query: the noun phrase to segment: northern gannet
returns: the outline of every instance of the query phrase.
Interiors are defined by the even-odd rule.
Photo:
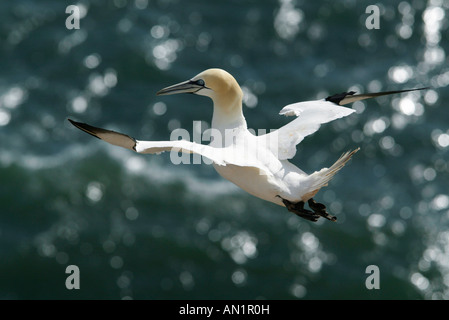
[[[127,135],[113,131],[95,127],[68,119],[76,127],[108,143],[144,154],[158,154],[165,151],[195,153],[205,157],[212,161],[214,167],[219,174],[249,193],[264,200],[286,207],[290,211],[307,220],[316,221],[321,217],[336,222],[336,217],[327,213],[325,205],[316,202],[313,198],[322,187],[326,186],[336,173],[346,164],[359,148],[344,153],[332,166],[307,174],[289,161],[296,153],[296,146],[307,136],[317,131],[320,125],[352,114],[356,110],[341,106],[346,104],[365,99],[391,94],[425,89],[426,88],[363,94],[356,94],[352,91],[330,96],[325,99],[295,103],[286,106],[280,111],[281,115],[298,117],[279,129],[266,134],[257,136],[249,131],[242,110],[243,92],[233,76],[221,69],[207,69],[191,79],[165,88],[157,92],[158,96],[182,93],[190,93],[206,96],[212,99],[214,108],[211,127],[213,131],[211,143],[206,145],[184,140],[166,141],[149,141],[137,140]],[[306,202],[311,210],[303,208]]]

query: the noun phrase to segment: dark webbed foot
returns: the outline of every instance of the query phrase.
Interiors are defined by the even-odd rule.
[[[320,203],[317,203],[315,200],[311,199],[308,200],[308,205],[313,211],[308,210],[304,208],[305,202],[301,201],[294,203],[282,198],[283,197],[277,196],[282,199],[282,201],[288,210],[305,219],[311,221],[316,222],[321,216],[331,221],[336,221],[337,219],[336,217],[329,214],[326,210],[326,206]]]
[[[289,211],[294,213],[299,216],[307,220],[315,222],[320,218],[320,215],[315,213],[312,211],[303,208],[305,203],[302,201],[295,203],[289,201],[285,199],[281,198],[284,204]]]
[[[314,213],[318,214],[323,217],[331,221],[335,221],[334,222],[338,219],[336,217],[329,214],[326,210],[326,206],[320,203],[318,203],[312,198],[308,200],[308,204],[310,208],[314,211]]]

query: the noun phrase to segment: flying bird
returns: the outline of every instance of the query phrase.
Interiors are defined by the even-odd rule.
[[[234,77],[223,69],[208,69],[188,80],[165,88],[157,92],[158,96],[185,93],[207,96],[212,99],[214,107],[211,128],[213,137],[210,144],[206,145],[184,140],[162,141],[148,141],[138,140],[124,134],[67,119],[76,127],[108,143],[144,154],[157,154],[168,151],[198,154],[210,160],[218,173],[252,195],[287,208],[291,212],[310,221],[316,221],[321,217],[336,222],[336,217],[328,213],[325,204],[316,202],[313,198],[351,158],[360,148],[346,152],[331,166],[308,174],[290,162],[296,153],[296,146],[307,136],[317,131],[320,125],[352,114],[356,110],[342,106],[356,101],[386,95],[425,89],[425,88],[362,94],[356,94],[352,91],[333,95],[321,100],[308,101],[290,104],[284,107],[279,114],[286,116],[295,116],[295,119],[278,129],[269,133],[256,136],[249,131],[242,109],[243,92]],[[307,202],[309,209],[304,208]]]

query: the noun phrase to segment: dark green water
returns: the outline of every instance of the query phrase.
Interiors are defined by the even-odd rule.
[[[151,0],[31,1],[0,1],[0,299],[8,299],[352,299],[449,299],[449,114],[446,102],[449,97],[448,30],[449,2],[440,0],[380,1],[380,30],[368,30],[365,25],[367,1],[155,1]],[[158,89],[188,79],[209,67],[220,67],[232,73],[246,92],[245,115],[250,128],[276,129],[288,121],[276,113],[285,105],[350,90],[364,92],[431,86],[430,90],[352,104],[358,113],[323,126],[319,132],[301,142],[293,162],[309,173],[331,164],[346,150],[362,147],[354,158],[317,197],[339,218],[337,224],[324,221],[315,224],[302,220],[282,208],[251,196],[219,177],[210,165],[172,165],[169,155],[145,156],[110,146],[75,129],[67,122],[68,118],[124,132],[141,139],[154,140],[168,139],[173,128],[182,127],[193,133],[192,122],[201,120],[204,129],[211,123],[211,100],[191,95],[156,97]],[[65,8],[76,3],[81,9],[80,29],[67,30]],[[380,290],[367,290],[365,268],[371,264],[380,267]],[[67,290],[65,285],[67,265],[80,267],[80,290]]]

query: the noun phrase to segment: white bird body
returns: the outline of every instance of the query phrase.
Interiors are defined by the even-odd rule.
[[[167,141],[140,141],[120,133],[69,120],[78,128],[106,142],[142,153],[158,153],[166,151],[197,153],[211,160],[216,170],[220,175],[254,196],[285,207],[296,214],[311,221],[316,221],[321,216],[333,221],[337,219],[326,213],[324,205],[317,203],[312,199],[321,188],[327,185],[332,178],[347,162],[358,149],[345,153],[329,168],[324,168],[311,174],[306,173],[288,161],[296,155],[296,145],[309,135],[317,131],[321,124],[350,115],[355,110],[340,106],[355,101],[388,94],[409,91],[408,90],[356,95],[352,92],[335,95],[322,100],[302,102],[289,105],[283,108],[279,114],[298,117],[277,130],[264,135],[254,136],[247,128],[247,124],[242,112],[242,91],[236,80],[226,71],[219,69],[207,69],[190,80],[159,90],[158,95],[181,93],[192,93],[207,96],[213,100],[214,109],[211,127],[213,135],[210,145],[205,145],[183,140]],[[303,204],[307,201],[314,212],[303,209]]]
[[[253,195],[262,199],[284,206],[281,198],[294,202],[301,201],[306,201],[310,198],[306,195],[311,192],[307,188],[307,174],[287,160],[280,160],[275,153],[269,147],[265,145],[264,136],[255,136],[245,126],[237,129],[236,139],[232,145],[232,154],[244,161],[246,165],[238,165],[230,164],[224,165],[213,164],[216,171],[224,178],[232,182],[244,190]],[[216,147],[213,142],[209,145]]]
[[[313,197],[318,190],[309,190],[312,181],[316,176],[310,176],[287,160],[296,154],[296,141],[291,142],[291,139],[298,140],[298,138],[316,131],[321,123],[329,121],[341,116],[351,114],[355,110],[336,106],[332,102],[316,101],[307,105],[302,102],[302,108],[297,104],[287,106],[281,110],[281,114],[297,116],[305,110],[310,109],[312,116],[291,127],[294,132],[279,137],[277,132],[260,136],[253,135],[247,128],[247,124],[242,112],[242,101],[243,93],[234,78],[225,71],[217,69],[210,69],[198,75],[192,79],[204,79],[207,84],[213,82],[208,79],[211,72],[216,77],[220,78],[221,82],[230,84],[221,93],[214,90],[205,90],[197,93],[209,97],[213,100],[214,108],[211,127],[219,132],[222,137],[232,136],[236,138],[218,142],[212,141],[210,146],[218,148],[233,146],[232,152],[235,157],[244,158],[246,165],[235,165],[229,164],[225,166],[214,164],[214,168],[220,175],[256,197],[284,206],[282,198],[293,202],[306,201]],[[283,155],[279,157],[279,147],[282,147]],[[323,104],[326,109],[327,113],[323,113]],[[273,141],[266,141],[271,137]]]

